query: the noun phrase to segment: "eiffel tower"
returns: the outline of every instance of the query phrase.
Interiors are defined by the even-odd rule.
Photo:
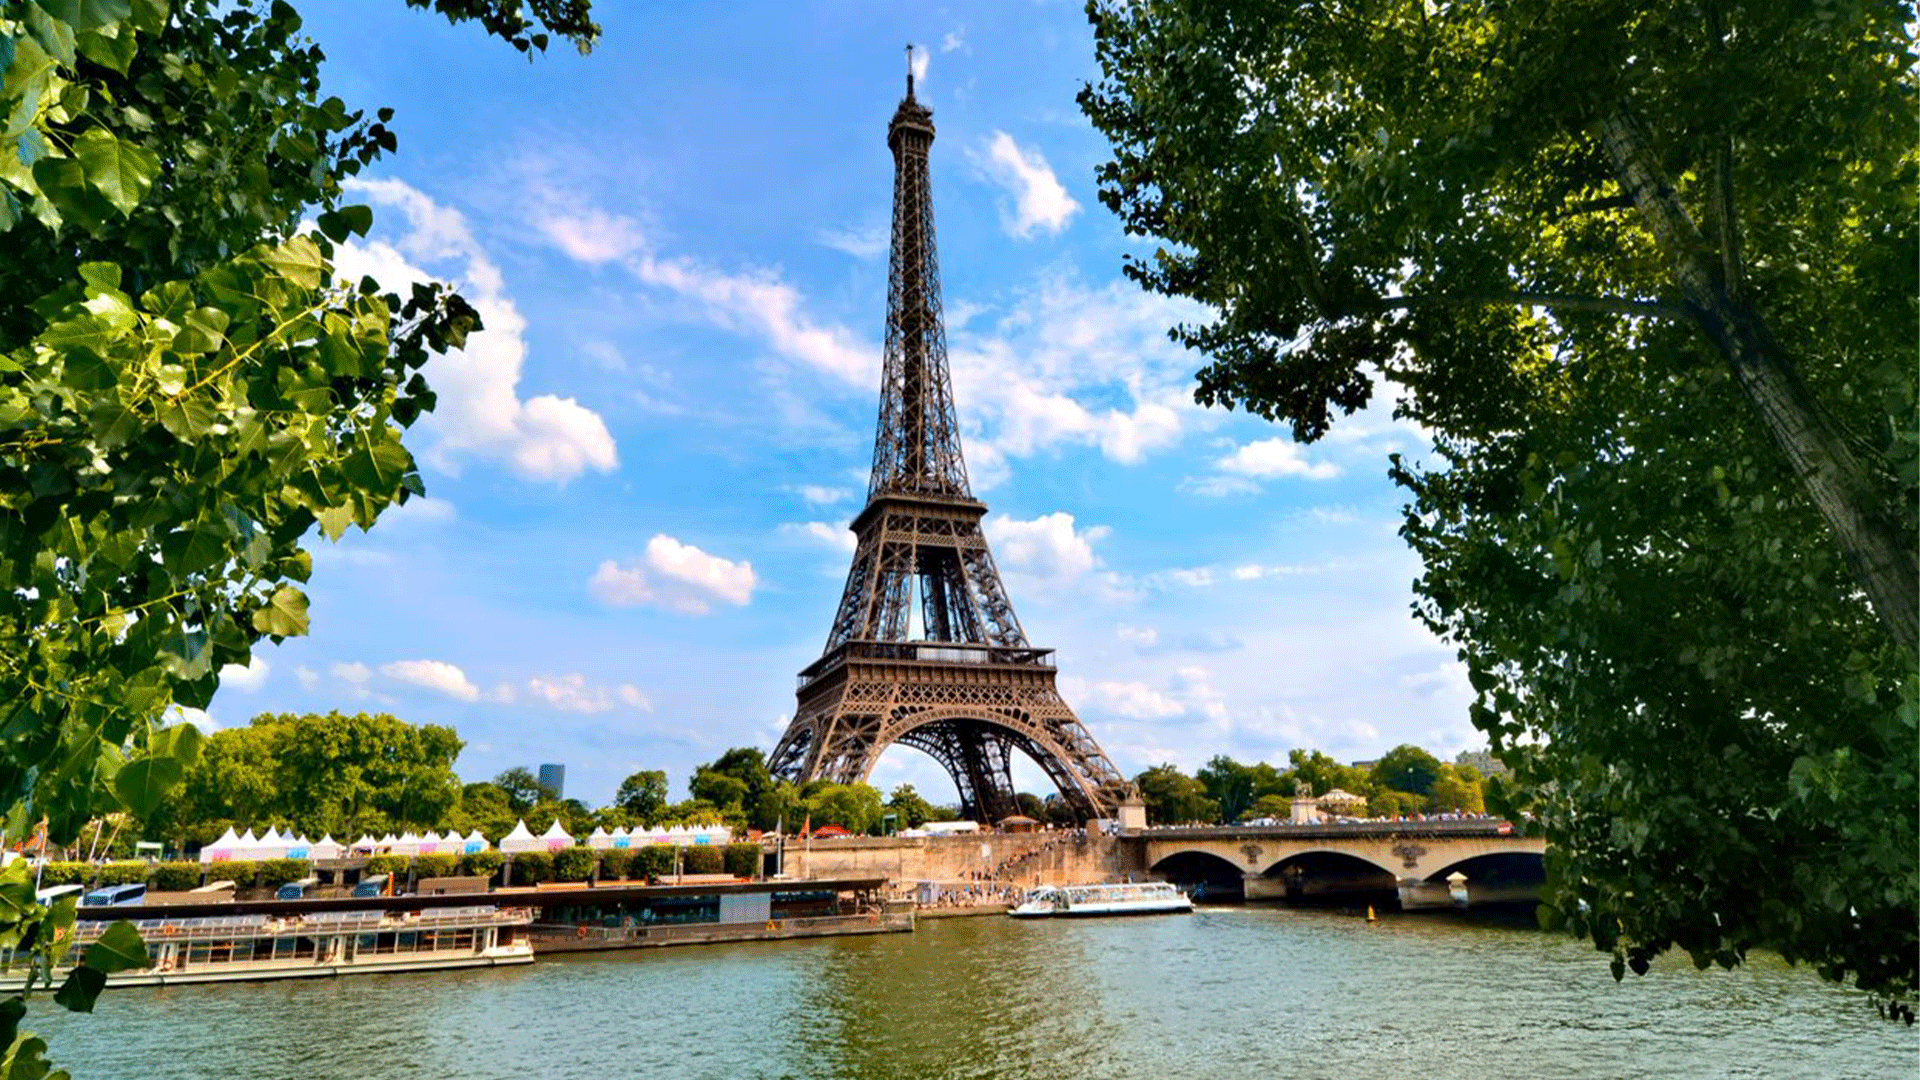
[[[927,752],[945,767],[958,787],[964,816],[995,822],[1018,811],[1010,769],[1016,749],[1040,765],[1081,820],[1112,816],[1136,795],[1057,691],[1052,651],[1030,646],[1003,587],[980,524],[988,509],[970,493],[956,424],[943,328],[928,161],[934,130],[931,111],[916,100],[910,70],[906,92],[889,125],[887,141],[895,163],[889,290],[880,409],[867,504],[849,526],[859,539],[823,655],[800,673],[796,714],[769,761],[774,775],[791,781],[864,782],[883,751],[897,742]],[[916,595],[919,626],[912,626]]]

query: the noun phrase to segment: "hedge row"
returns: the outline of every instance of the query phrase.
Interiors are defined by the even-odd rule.
[[[511,885],[528,885],[551,881],[578,882],[657,878],[678,872],[692,874],[728,873],[741,877],[756,877],[761,867],[761,848],[755,843],[738,843],[722,846],[651,845],[635,849],[564,848],[557,852],[527,852],[512,856]],[[82,862],[48,862],[40,872],[43,887],[77,884],[89,887],[146,882],[157,891],[186,891],[212,881],[233,881],[238,888],[271,888],[307,877],[313,865],[308,859],[228,860],[215,863],[120,861],[98,864]],[[416,878],[457,876],[494,877],[508,860],[501,852],[491,850],[467,854],[377,855],[369,858],[366,873],[406,876],[410,869]]]

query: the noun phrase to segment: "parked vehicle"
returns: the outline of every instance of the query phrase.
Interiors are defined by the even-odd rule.
[[[102,887],[86,894],[82,901],[83,906],[111,906],[134,905],[143,903],[148,889],[145,883],[135,883]]]

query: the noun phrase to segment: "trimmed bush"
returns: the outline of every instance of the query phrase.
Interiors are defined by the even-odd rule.
[[[114,861],[99,867],[98,880],[101,886],[141,883],[146,881],[150,865],[144,861]]]
[[[635,857],[632,872],[636,877],[654,878],[674,873],[676,848],[672,845],[658,844],[645,846],[639,850]]]
[[[202,879],[202,868],[198,862],[166,862],[155,865],[152,869],[152,887],[159,891],[187,891],[200,886]]]
[[[228,880],[233,881],[237,889],[251,888],[259,870],[259,863],[248,860],[226,860],[209,864],[207,868],[207,878],[209,882]]]
[[[414,860],[414,871],[417,878],[440,877],[452,876],[455,872],[458,858],[450,853],[429,853],[417,856]]]
[[[724,859],[721,848],[713,845],[693,845],[685,848],[682,857],[683,872],[690,874],[716,874],[724,871]]]
[[[406,874],[411,860],[410,856],[395,854],[383,854],[370,857],[364,874],[368,876],[383,874],[402,876]]]
[[[463,854],[458,861],[459,873],[465,876],[492,878],[500,869],[504,862],[504,856],[500,852],[492,850]]]
[[[762,851],[758,843],[732,843],[724,848],[724,861],[725,871],[738,877],[750,878],[757,877],[762,866]]]
[[[43,887],[77,884],[86,885],[93,879],[93,865],[83,862],[47,862],[41,872],[41,883]]]
[[[510,867],[510,883],[514,885],[532,885],[552,880],[554,875],[554,858],[549,852],[525,852],[514,854]]]
[[[300,880],[308,876],[313,865],[310,860],[298,859],[273,859],[264,861],[259,864],[258,882],[261,886],[275,888],[281,885]]]
[[[636,853],[630,849],[610,849],[601,853],[600,863],[601,867],[600,876],[601,880],[626,879],[633,868]]]
[[[595,850],[581,846],[560,849],[553,854],[553,865],[554,875],[557,880],[565,882],[577,882],[586,881],[590,878],[598,856]]]

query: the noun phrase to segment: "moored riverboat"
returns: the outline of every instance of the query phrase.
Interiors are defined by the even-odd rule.
[[[1165,881],[1135,883],[1110,883],[1042,888],[1032,891],[1023,902],[1008,911],[1011,916],[1019,918],[1057,917],[1088,917],[1192,912],[1192,899]]]
[[[107,987],[149,986],[451,969],[532,963],[534,956],[526,931],[532,914],[522,909],[476,906],[422,911],[335,911],[283,916],[257,914],[186,918],[148,918],[133,923],[147,943],[150,966],[108,975]],[[108,923],[84,921],[76,925],[72,957],[77,959]],[[18,990],[26,973],[18,968],[0,975],[0,990]]]

